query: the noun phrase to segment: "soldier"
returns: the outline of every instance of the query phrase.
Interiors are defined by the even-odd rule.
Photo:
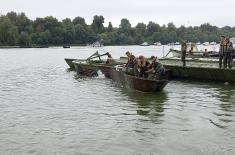
[[[110,53],[107,53],[108,58],[107,59],[106,64],[114,64],[115,62],[115,61],[112,57]]]
[[[232,42],[230,42],[229,38],[226,38],[226,51],[224,55],[224,61],[223,59],[224,63],[223,61],[224,65],[224,69],[225,68],[229,67],[231,70],[232,67],[231,62],[232,64],[231,60],[232,62],[232,53],[234,49],[233,50],[233,46]]]
[[[186,57],[187,46],[186,41],[183,41],[181,47],[181,59],[183,63],[183,67],[187,66],[186,65],[185,59]]]
[[[222,62],[224,57],[226,45],[225,40],[225,36],[221,36],[220,38],[220,42],[219,57],[219,68],[222,68]]]
[[[128,51],[127,50],[126,54],[128,58],[128,60],[126,66],[128,68],[133,68],[136,62],[135,63],[136,60],[134,55],[133,55]]]
[[[232,44],[233,48],[230,50],[232,50],[231,53],[231,60],[230,58],[231,62],[230,61],[231,64],[231,68],[233,65],[233,59],[235,55],[235,49],[233,45],[233,42],[231,41],[229,42]]]
[[[134,69],[137,62],[136,63],[136,59],[134,55],[133,55],[128,51],[127,50],[126,54],[128,58],[128,60],[126,66],[126,72],[131,75],[136,74],[134,73],[135,69]]]
[[[144,56],[140,55],[142,56],[139,56],[139,58],[136,68],[137,66],[138,73],[138,77],[147,78],[148,78],[148,73],[147,72],[150,65],[149,61],[146,60]]]
[[[149,73],[149,79],[153,80],[157,80],[162,78],[165,74],[165,69],[161,63],[157,61],[157,57],[153,56],[151,56],[151,60],[152,62],[150,66],[150,69],[145,73]]]

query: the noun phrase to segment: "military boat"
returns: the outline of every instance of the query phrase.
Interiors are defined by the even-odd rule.
[[[75,67],[75,71],[76,71],[78,75],[88,76],[91,77],[98,76],[98,70],[97,66],[93,65],[91,64],[93,63],[87,63],[87,61],[82,61],[77,60],[73,61],[73,63]],[[99,62],[94,63],[96,64]]]
[[[140,91],[145,92],[155,92],[160,91],[167,85],[168,81],[169,80],[151,80],[147,78],[144,78],[136,77],[132,75],[128,74],[122,66],[119,65],[114,67],[111,70],[111,78],[115,81],[121,84],[125,87]]]
[[[66,63],[67,63],[70,68],[70,69],[74,69],[75,67],[73,63],[73,61],[77,60],[75,59],[70,58],[66,58],[64,59]]]
[[[207,49],[204,51],[199,51],[198,46],[197,48],[196,44],[192,43],[188,43],[187,46],[186,57],[193,58],[208,58],[219,57],[219,52],[215,50]],[[181,56],[181,49],[179,48],[171,48],[166,56],[167,56],[171,53],[173,57],[176,57],[180,58]]]
[[[110,77],[111,68],[115,66],[115,65],[124,64],[117,60],[116,59],[113,63],[109,64],[105,64],[107,63],[101,59],[102,56],[106,56],[110,53],[100,54],[97,52],[95,53],[85,60],[73,60],[72,62],[74,66],[77,73],[77,74],[87,76],[97,76],[98,74],[99,69],[105,76],[106,77],[110,78],[111,76]]]
[[[219,63],[218,59],[202,58],[197,59],[193,58],[186,58],[186,67],[182,67],[182,62],[180,58],[163,58],[159,60],[162,63],[165,68],[170,70],[170,76],[171,78],[182,79],[188,79],[203,80],[212,81],[231,82],[235,82],[235,69],[220,69],[219,67]],[[233,63],[232,66],[235,67],[235,63]]]

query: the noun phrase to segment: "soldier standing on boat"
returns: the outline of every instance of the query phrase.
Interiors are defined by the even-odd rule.
[[[185,62],[187,48],[187,44],[186,41],[183,41],[181,45],[181,58],[183,65],[184,68],[186,65],[186,60]]]
[[[126,66],[128,68],[133,68],[135,64],[135,56],[133,55],[128,51],[126,53],[128,60]]]
[[[233,50],[234,51],[232,42],[228,39],[230,38],[226,38],[226,51],[224,55],[224,61],[223,59],[224,63],[224,68],[225,68],[229,67],[231,70],[232,66],[232,60],[233,62],[232,54]]]
[[[134,68],[136,63],[136,59],[134,55],[132,55],[128,50],[126,53],[128,60],[126,66],[126,72],[130,74],[134,74],[134,69],[132,68]]]
[[[225,36],[221,36],[220,38],[220,42],[219,57],[219,68],[222,68],[222,62],[224,59],[224,57],[226,49],[226,41]]]

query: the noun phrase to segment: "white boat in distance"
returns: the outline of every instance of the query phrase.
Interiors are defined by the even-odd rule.
[[[157,42],[153,44],[156,46],[161,46],[162,45],[161,42]]]
[[[140,46],[150,46],[148,42],[143,42],[145,43],[140,44]]]
[[[90,46],[95,47],[103,47],[104,46],[101,42],[97,41],[98,42],[95,42]]]
[[[211,44],[208,42],[204,42],[203,45],[205,46],[209,46]]]
[[[176,42],[175,45],[180,45],[180,43],[178,42]]]
[[[168,46],[174,46],[176,44],[174,43],[168,43]]]
[[[210,45],[217,45],[217,43],[215,42],[211,42]]]

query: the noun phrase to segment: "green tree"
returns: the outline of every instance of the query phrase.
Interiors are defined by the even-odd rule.
[[[119,27],[119,33],[124,33],[128,35],[132,34],[131,33],[131,25],[128,19],[124,18],[125,19],[122,19],[120,24]]]
[[[86,23],[84,18],[80,17],[75,17],[72,22],[73,22],[74,25],[80,24],[81,25],[86,26]]]
[[[7,16],[1,16],[0,19],[0,44],[2,45],[6,45],[6,46],[10,45],[11,46],[16,45],[18,35],[17,28],[17,27],[12,24],[10,20]]]
[[[108,33],[113,32],[114,29],[112,23],[110,21],[107,28],[107,32],[110,32]]]
[[[91,25],[95,33],[103,33],[105,29],[104,28],[104,24],[103,26],[104,21],[104,17],[103,16],[99,16],[95,15],[93,19],[93,23]]]
[[[144,37],[145,36],[147,31],[147,27],[146,24],[142,23],[138,23],[135,28],[136,28],[136,30],[137,34],[142,35]]]
[[[191,26],[187,27],[183,26],[177,27],[172,22],[161,26],[156,23],[151,21],[146,25],[143,23],[139,23],[134,27],[132,27],[128,19],[124,18],[121,21],[119,27],[114,27],[110,21],[107,27],[104,27],[104,16],[94,16],[93,21],[91,25],[86,24],[85,19],[81,17],[77,17],[72,20],[68,18],[61,21],[58,20],[54,17],[50,16],[43,18],[36,18],[35,20],[31,20],[23,13],[10,12],[0,17],[0,45],[19,45],[23,46],[34,45],[51,45],[74,44],[81,45],[93,43],[98,40],[103,41],[105,45],[124,45],[139,44],[145,41],[152,43],[159,41],[165,44],[171,42],[176,42],[184,40],[187,40],[192,42],[219,41],[219,36],[224,35],[228,37],[235,37],[235,27],[226,26],[221,28],[212,25],[208,23],[203,24],[199,26]]]
[[[155,23],[151,21],[150,21],[147,26],[147,30],[146,31],[148,37],[149,35],[149,37],[153,35],[155,31],[156,32],[160,32],[161,30],[161,29],[160,25]]]
[[[24,14],[26,13],[20,13],[18,14],[14,12],[8,12],[6,16],[11,20],[12,24],[14,24],[17,28],[19,33],[24,32],[28,32],[32,31],[32,23],[30,19],[28,19],[28,17]]]
[[[21,32],[18,39],[18,44],[22,46],[30,46],[31,39],[30,38],[29,34],[26,32]]]
[[[63,34],[63,43],[66,44],[72,44],[75,40],[75,28],[72,22],[69,18],[65,19],[62,21],[63,31],[64,29]]]

